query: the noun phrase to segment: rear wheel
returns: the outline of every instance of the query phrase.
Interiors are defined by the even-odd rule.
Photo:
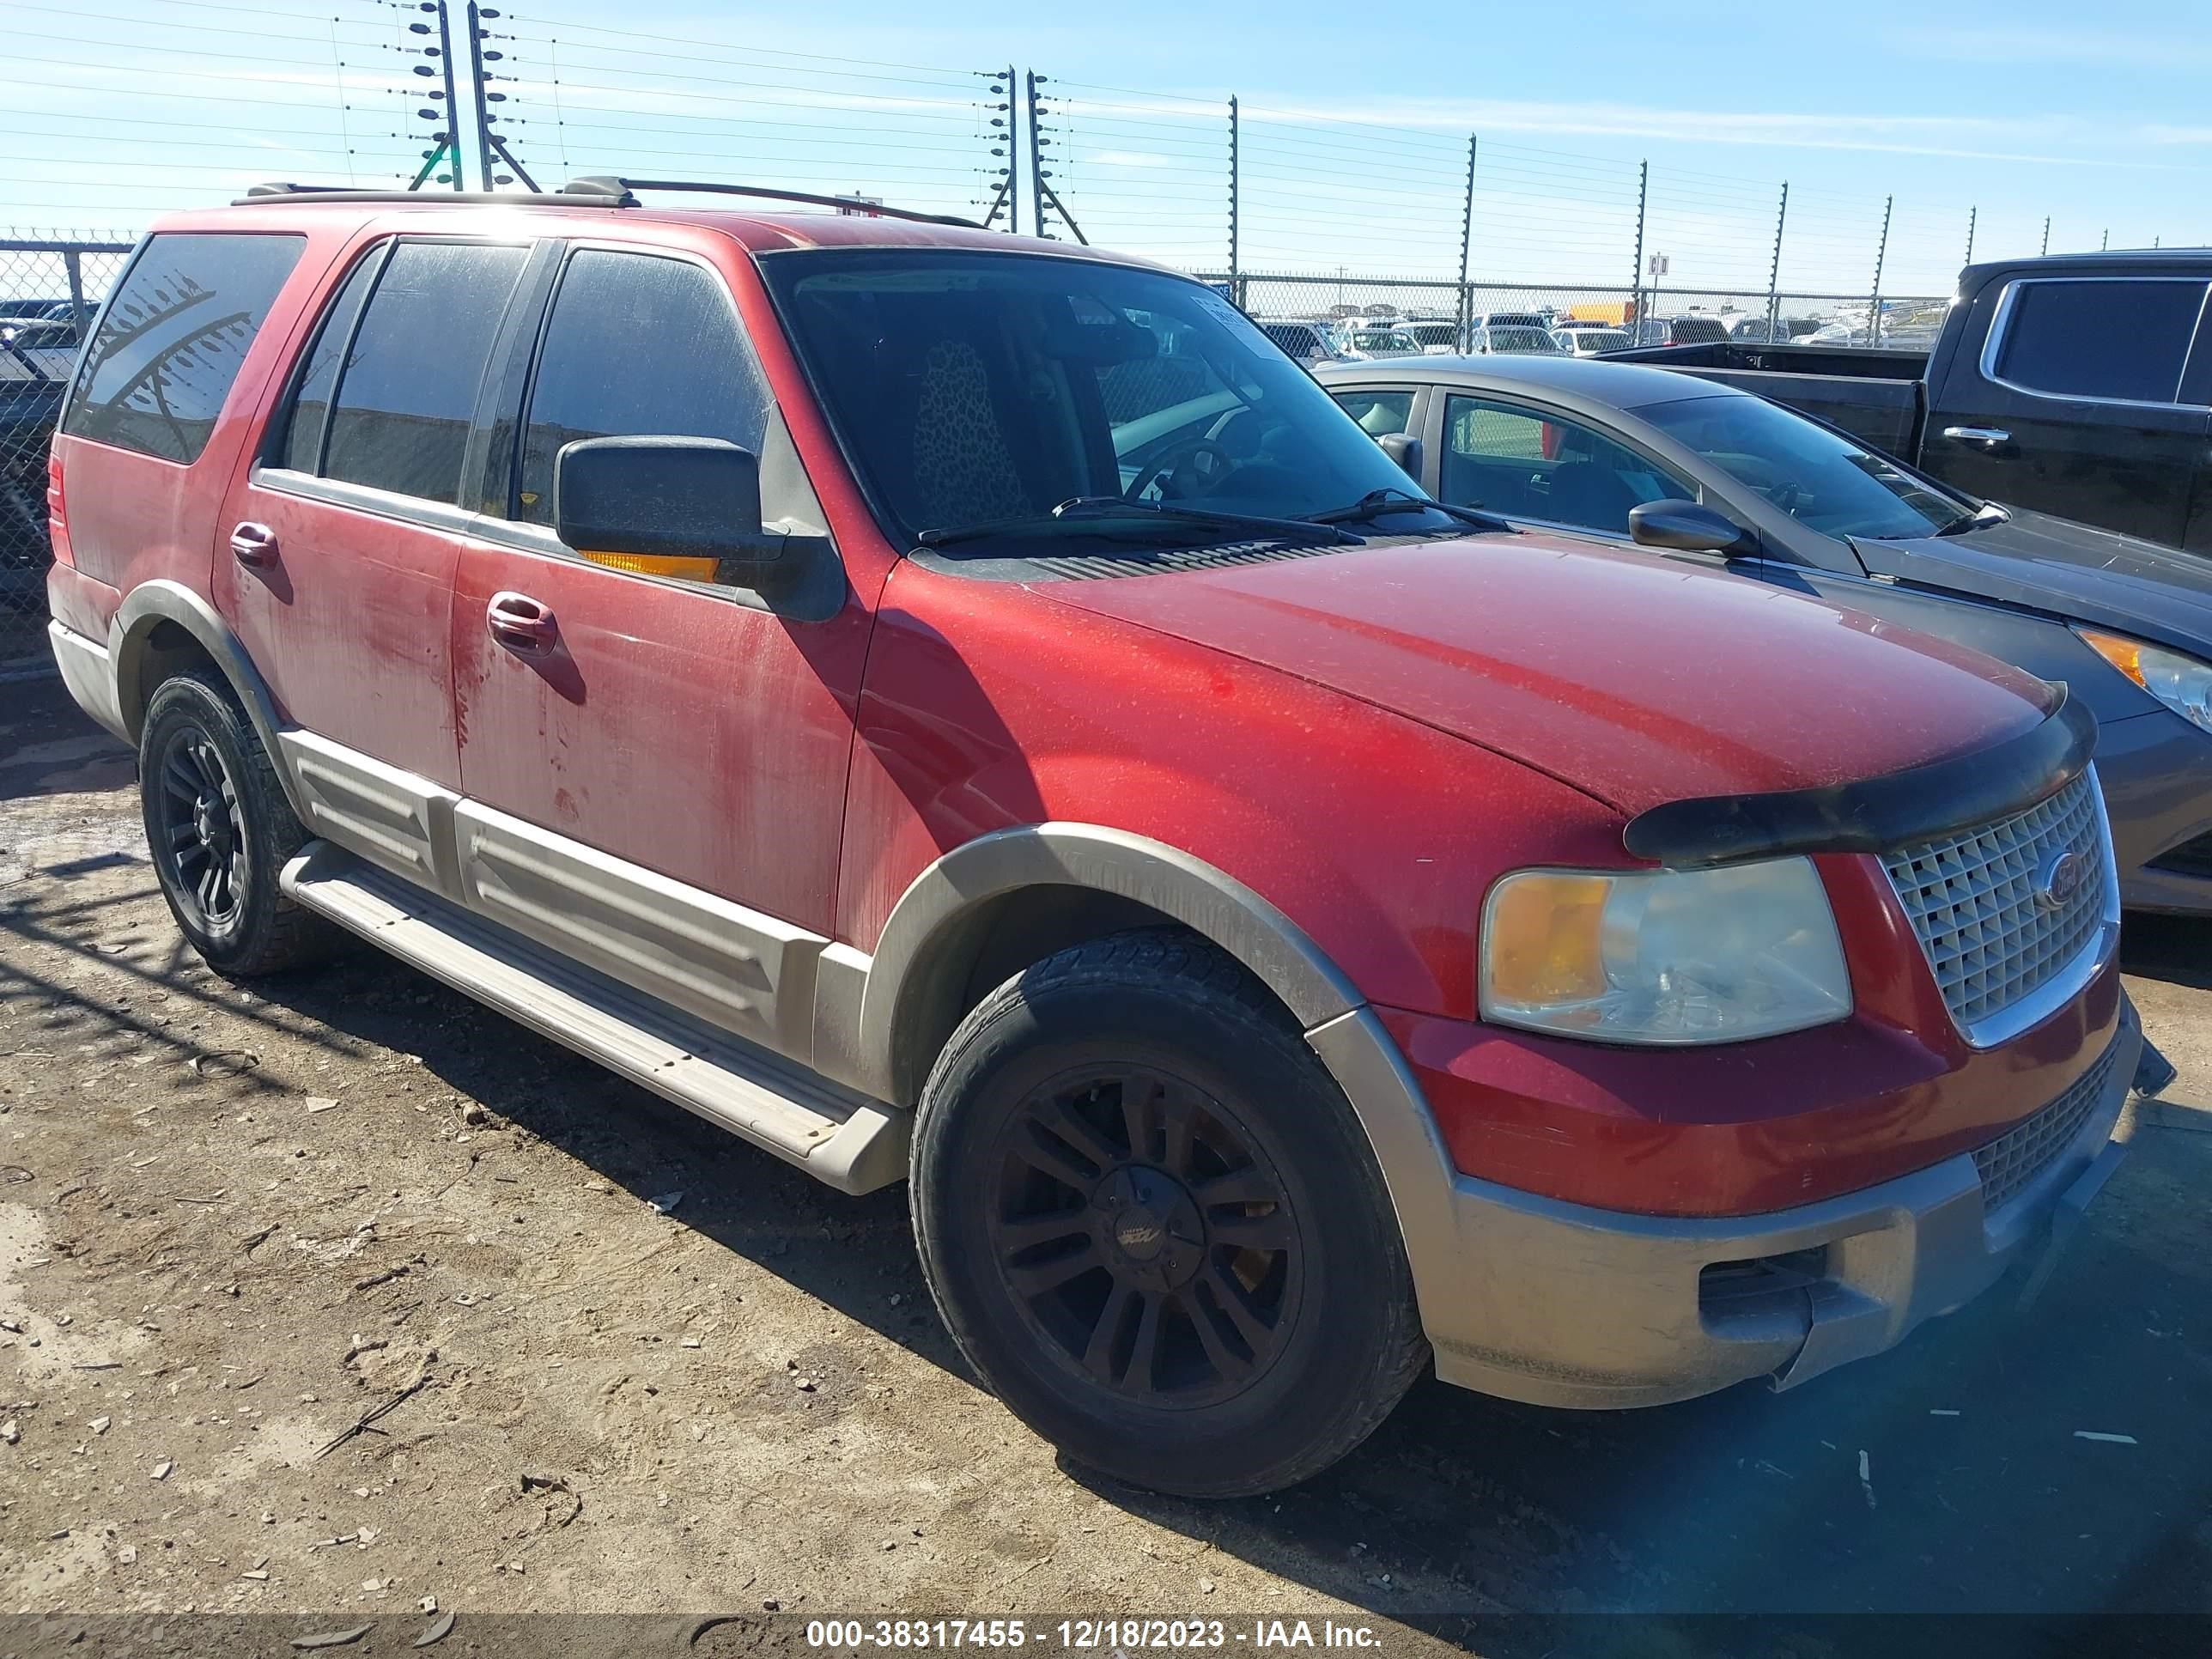
[[[1077,1461],[1142,1486],[1198,1497],[1273,1491],[1317,1473],[1366,1437],[1395,1405],[1426,1358],[1401,1243],[1378,1171],[1347,1103],[1285,1015],[1237,964],[1209,945],[1175,931],[1146,929],[1064,951],[1000,986],[962,1024],[932,1072],[917,1117],[911,1199],[923,1264],[940,1309],[966,1356],[1015,1413]]]
[[[143,818],[157,878],[178,927],[212,969],[228,975],[246,976],[297,966],[324,955],[336,937],[329,924],[289,902],[276,884],[281,867],[308,838],[282,790],[273,763],[226,684],[212,671],[200,669],[166,680],[154,693],[141,735],[139,764]]]

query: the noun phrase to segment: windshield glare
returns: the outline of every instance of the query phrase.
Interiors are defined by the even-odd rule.
[[[1747,395],[1723,395],[1653,404],[1635,411],[1644,419],[1808,527],[1832,536],[1895,539],[1929,535],[1972,516],[1972,507],[1911,475],[1888,459],[1762,398]]]
[[[921,533],[1034,518],[1074,497],[1103,497],[1268,518],[1295,518],[1350,503],[1378,489],[1412,493],[1408,477],[1256,325],[1208,287],[1166,274],[1069,258],[914,250],[781,252],[761,260],[846,451],[908,546]]]

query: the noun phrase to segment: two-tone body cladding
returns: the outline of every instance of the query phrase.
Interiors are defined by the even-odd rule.
[[[1764,1375],[1787,1385],[1887,1346],[1981,1289],[2101,1183],[2141,1039],[2115,972],[2118,900],[2087,709],[2059,687],[1856,611],[1436,502],[1220,295],[1141,263],[915,216],[649,211],[635,191],[697,187],[587,179],[528,204],[273,192],[159,228],[109,303],[57,441],[54,646],[81,702],[139,745],[149,846],[179,927],[214,967],[241,976],[299,963],[348,930],[847,1192],[908,1179],[922,1267],[962,1351],[1012,1409],[1079,1460],[1142,1484],[1208,1495],[1273,1490],[1322,1468],[1370,1432],[1418,1373],[1566,1407],[1652,1403]],[[234,319],[213,372],[165,330],[178,294]],[[282,234],[301,249],[283,270],[237,246]]]

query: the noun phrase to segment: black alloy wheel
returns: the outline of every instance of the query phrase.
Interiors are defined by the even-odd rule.
[[[309,838],[288,799],[275,764],[230,686],[214,668],[199,666],[163,680],[149,699],[139,738],[139,782],[143,823],[154,868],[173,919],[191,945],[217,973],[241,977],[299,966],[325,955],[338,937],[331,923],[294,903],[280,889],[280,872]]]
[[[1078,1464],[1151,1490],[1216,1498],[1273,1491],[1304,1480],[1351,1450],[1381,1422],[1429,1359],[1395,1213],[1359,1119],[1291,1015],[1241,963],[1186,930],[1160,926],[1108,935],[1058,951],[987,992],[939,1052],[916,1109],[909,1192],[920,1258],[933,1297],[965,1359],[1014,1414]]]
[[[1182,1079],[1152,1068],[1122,1065],[1069,1072],[1025,1094],[997,1136],[997,1190],[988,1221],[998,1273],[1036,1332],[1066,1364],[1133,1401],[1171,1407],[1203,1407],[1232,1397],[1264,1374],[1279,1354],[1298,1314],[1303,1268],[1297,1224],[1283,1182],[1253,1138],[1224,1108]]]
[[[251,855],[240,811],[238,787],[211,738],[198,723],[181,721],[171,726],[155,762],[158,787],[154,814],[159,834],[152,851],[167,863],[180,902],[191,908],[195,922],[212,934],[234,929],[243,912]]]

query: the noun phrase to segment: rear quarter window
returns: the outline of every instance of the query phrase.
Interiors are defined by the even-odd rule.
[[[200,456],[267,313],[306,247],[302,235],[231,234],[160,234],[150,238],[131,263],[101,315],[61,430],[65,434],[188,465]]]

